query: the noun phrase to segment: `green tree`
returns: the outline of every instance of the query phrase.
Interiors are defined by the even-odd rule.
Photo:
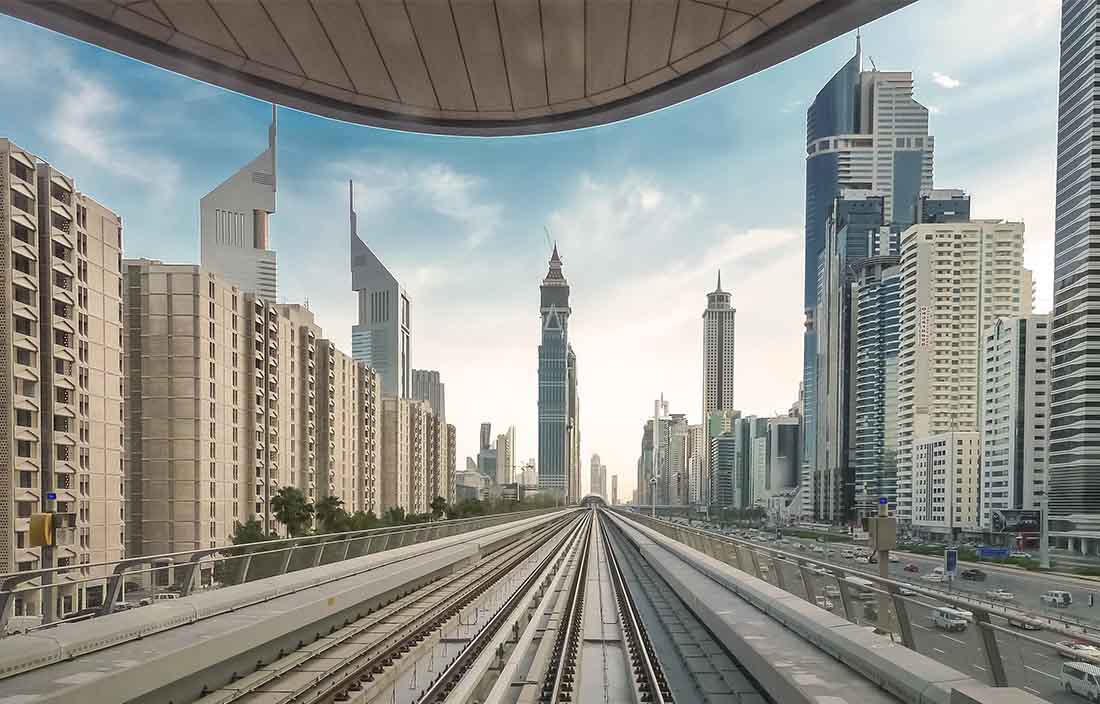
[[[272,501],[272,507],[275,517],[286,526],[289,534],[293,537],[304,535],[311,522],[314,512],[314,507],[300,490],[294,487],[281,487]]]
[[[327,495],[315,503],[315,515],[321,526],[323,532],[327,533],[340,532],[345,529],[348,519],[347,515],[343,508],[343,500],[334,495]]]
[[[447,502],[443,497],[437,496],[431,501],[431,514],[433,518],[437,520],[442,518],[447,508]]]
[[[405,521],[406,515],[405,508],[398,506],[387,508],[383,513],[382,518],[383,525],[388,526],[393,526],[402,525]]]
[[[350,517],[349,522],[348,530],[357,531],[373,529],[380,527],[381,523],[380,519],[371,511],[365,513],[362,511],[358,511]]]

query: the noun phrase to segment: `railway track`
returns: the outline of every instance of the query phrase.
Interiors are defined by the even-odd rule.
[[[392,677],[399,663],[411,650],[436,633],[458,613],[555,538],[564,541],[566,522],[556,522],[526,538],[499,550],[475,565],[396,598],[382,608],[362,614],[359,619],[309,645],[302,644],[298,649],[235,683],[201,699],[200,704],[327,704],[331,702],[368,701],[368,690]],[[286,681],[301,681],[297,686],[287,686]],[[574,524],[587,519],[575,518],[568,521]]]

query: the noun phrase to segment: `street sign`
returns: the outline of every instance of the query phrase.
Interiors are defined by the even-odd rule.
[[[949,548],[945,550],[944,557],[944,573],[954,578],[956,574],[958,562],[958,551],[954,548]]]
[[[979,548],[979,556],[983,558],[1006,558],[1009,554],[1009,549],[1007,548],[983,546]]]
[[[878,501],[879,505],[884,505],[888,504],[888,498],[886,497],[880,497]]]
[[[46,496],[47,499],[52,501],[57,499],[57,494],[54,492],[48,492]]]

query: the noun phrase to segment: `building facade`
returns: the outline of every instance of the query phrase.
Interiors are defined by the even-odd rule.
[[[611,494],[609,500],[610,504],[614,506],[619,504],[618,479],[618,475],[611,475]]]
[[[81,588],[68,582],[86,577],[107,576],[103,570],[82,565],[122,558],[125,546],[122,388],[124,368],[120,271],[123,223],[118,215],[78,190],[72,178],[12,142],[0,138],[0,378],[0,464],[7,474],[0,483],[0,570],[13,571],[72,565],[75,569],[59,577],[60,586],[52,603],[42,603],[37,594],[13,599],[13,613],[54,619],[102,601],[104,585],[95,581]],[[73,529],[70,542],[50,548],[30,548],[28,535],[30,515],[44,511],[66,514]]]
[[[428,401],[431,405],[433,414],[439,418],[445,418],[445,384],[441,381],[440,372],[432,370],[421,370],[413,369],[411,373],[411,399]]]
[[[814,479],[836,479],[831,469],[817,467],[821,456],[816,445],[823,435],[817,428],[821,403],[818,397],[819,334],[824,331],[818,318],[820,285],[818,263],[828,244],[829,226],[835,200],[844,190],[869,191],[882,197],[883,223],[897,232],[912,223],[914,205],[921,191],[932,187],[934,140],[928,133],[928,110],[913,99],[913,80],[911,72],[863,71],[861,50],[857,39],[856,53],[819,92],[807,112],[806,200],[804,305],[805,313],[803,384],[804,389],[802,473],[812,480],[801,489],[803,503],[819,514],[822,506],[835,508],[842,490],[827,482],[834,493],[822,498],[813,493]]]
[[[983,373],[982,344],[985,331],[1000,317],[1021,315],[1023,305],[1030,305],[1030,295],[1022,295],[1024,224],[994,220],[913,225],[903,233],[901,256],[902,287],[898,365],[897,513],[900,520],[921,523],[929,515],[927,508],[917,509],[918,498],[926,508],[928,503],[917,494],[913,449],[915,440],[950,432],[977,432],[981,406],[979,383]],[[980,496],[979,477],[964,491]]]
[[[497,484],[507,484],[515,482],[516,465],[515,460],[515,427],[510,425],[506,432],[497,436],[495,446],[496,465],[495,480]]]
[[[251,415],[253,409],[246,378],[251,372],[252,345],[246,344],[245,323],[250,311],[240,288],[222,276],[192,265],[173,265],[150,260],[127,260],[125,266],[124,298],[126,353],[127,464],[127,556],[135,556],[192,550],[230,543],[234,525],[255,517],[253,479],[266,480],[266,463],[254,468]]]
[[[270,249],[268,217],[275,212],[277,177],[276,150],[277,124],[274,105],[268,136],[268,149],[200,200],[200,264],[205,270],[223,275],[227,280],[240,286],[243,292],[256,294],[272,302],[277,301],[276,253]]]
[[[350,241],[352,288],[357,293],[358,309],[358,321],[352,328],[352,357],[377,370],[382,379],[383,394],[387,397],[406,399],[411,398],[411,306],[408,294],[398,280],[359,236],[352,196],[352,186],[349,181]]]
[[[1063,0],[1061,11],[1061,50],[1056,188],[1052,340],[1049,469],[1049,511],[1052,516],[1079,516],[1094,523],[1100,514],[1100,415],[1081,413],[1081,409],[1100,402],[1100,377],[1090,372],[1100,364],[1100,338],[1090,333],[1096,324],[1087,320],[1100,312],[1100,263],[1093,255],[1100,232],[1100,224],[1089,194],[1100,179],[1100,169],[1091,152],[1094,129],[1090,116],[1100,108],[1100,91],[1095,87],[1092,68],[1100,58],[1100,22],[1096,0]]]
[[[606,466],[602,464],[601,457],[597,454],[593,454],[590,463],[590,488],[588,493],[600,496],[606,500],[610,497],[607,491],[607,473]]]
[[[1040,510],[1047,483],[1047,445],[1050,393],[1049,375],[1050,359],[1050,315],[1031,315],[1014,318],[1002,318],[986,330],[984,341],[984,367],[980,393],[982,400],[981,432],[982,436],[981,522],[983,529],[992,528],[992,511],[1006,509]]]
[[[912,445],[912,522],[922,532],[943,539],[954,538],[957,532],[978,530],[980,520],[980,483],[982,458],[981,434],[974,430],[942,433],[915,438]]]
[[[571,481],[573,445],[570,420],[575,416],[570,404],[572,388],[570,370],[570,358],[572,354],[568,333],[571,310],[569,303],[569,285],[562,272],[561,260],[555,245],[550,259],[548,272],[540,288],[541,340],[538,351],[538,468],[540,489],[560,493],[563,497],[567,496]]]

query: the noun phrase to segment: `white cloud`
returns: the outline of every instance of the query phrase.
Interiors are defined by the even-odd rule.
[[[960,87],[962,85],[960,81],[946,74],[936,72],[932,72],[932,81],[943,88],[952,89]]]

